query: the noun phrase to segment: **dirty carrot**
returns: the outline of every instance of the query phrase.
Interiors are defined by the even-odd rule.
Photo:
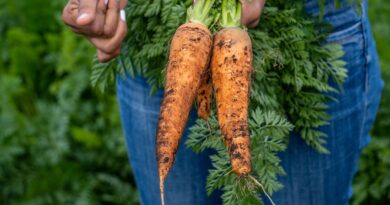
[[[164,182],[174,162],[180,139],[185,128],[192,105],[201,81],[201,79],[209,65],[212,45],[212,36],[207,27],[211,21],[207,14],[208,14],[215,0],[198,0],[190,11],[188,18],[188,22],[180,26],[176,31],[172,39],[170,46],[169,60],[167,66],[166,72],[165,93],[160,109],[160,113],[158,121],[157,132],[156,147],[161,197],[162,204],[164,204]]]
[[[197,106],[198,110],[197,111],[198,117],[202,119],[206,119],[209,117],[211,108],[212,94],[212,84],[211,79],[210,72],[206,72],[202,79],[200,86],[197,93]],[[209,71],[209,70],[210,69],[206,70]]]
[[[241,5],[234,0],[222,0],[222,14],[221,25],[223,29],[217,32],[214,38],[213,49],[213,53],[211,63],[212,78],[216,99],[219,125],[221,129],[225,145],[227,146],[231,162],[232,170],[238,175],[248,175],[251,170],[250,137],[248,122],[248,112],[252,66],[252,47],[251,40],[247,32],[240,28],[241,9]]]

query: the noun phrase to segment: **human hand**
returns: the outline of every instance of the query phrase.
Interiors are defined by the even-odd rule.
[[[120,54],[121,44],[127,33],[127,27],[124,10],[123,10],[127,4],[127,0],[69,0],[63,11],[62,17],[64,22],[75,32],[85,36],[97,49],[98,59],[102,62],[106,62],[119,55]]]
[[[258,24],[260,20],[260,16],[265,3],[265,0],[240,0],[240,1],[242,5],[242,14],[241,23],[246,26],[250,28],[256,27]]]

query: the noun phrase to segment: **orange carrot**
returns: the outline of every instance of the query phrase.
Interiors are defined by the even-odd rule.
[[[199,118],[206,119],[209,117],[211,108],[212,88],[212,84],[210,74],[209,72],[206,72],[202,79],[201,84],[198,90],[197,97],[197,101],[198,109],[197,113]]]
[[[200,0],[195,4],[193,18],[190,18],[190,21],[180,26],[176,31],[172,39],[170,47],[169,60],[166,72],[166,76],[165,93],[161,107],[157,130],[157,140],[156,144],[157,150],[158,171],[160,180],[160,187],[162,204],[164,204],[164,181],[173,165],[180,139],[185,128],[186,123],[200,84],[201,79],[209,65],[212,45],[212,36],[206,25],[207,23],[203,24],[205,16],[204,12],[208,12],[211,8],[214,0]],[[195,15],[203,17],[192,22]]]
[[[224,0],[221,6],[239,8],[236,10],[222,10],[222,21],[225,25],[223,29],[214,36],[213,53],[211,62],[212,78],[215,91],[219,124],[224,138],[224,142],[228,149],[230,157],[232,169],[237,175],[246,175],[250,173],[251,169],[250,140],[250,136],[248,122],[248,111],[250,92],[250,87],[252,67],[252,45],[251,40],[247,32],[238,27],[240,23],[241,11],[240,5],[236,6],[234,1],[229,2]],[[234,22],[229,22],[230,19],[237,20]],[[223,19],[229,15],[232,17]],[[232,2],[233,5],[226,5]]]

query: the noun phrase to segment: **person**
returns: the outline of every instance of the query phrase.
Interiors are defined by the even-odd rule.
[[[352,194],[352,179],[357,170],[358,159],[362,149],[370,142],[369,132],[376,115],[380,99],[383,82],[381,78],[377,53],[367,14],[367,0],[351,3],[347,0],[341,0],[340,6],[335,6],[334,0],[325,0],[323,20],[333,25],[333,31],[327,39],[327,43],[338,43],[343,46],[345,53],[343,60],[347,62],[348,76],[343,86],[345,92],[333,95],[338,101],[328,103],[330,116],[329,125],[319,128],[329,136],[327,147],[332,154],[326,155],[320,154],[305,144],[301,137],[291,136],[288,149],[280,154],[286,175],[279,178],[284,188],[273,194],[272,199],[279,205],[303,205],[307,204],[326,205],[347,205]],[[118,77],[117,84],[117,90],[123,127],[130,160],[140,195],[141,204],[146,205],[160,204],[159,186],[155,148],[155,135],[160,105],[163,95],[163,90],[158,91],[156,95],[150,96],[149,92],[150,88],[143,77],[138,76],[134,78],[129,77],[125,78]],[[103,62],[110,60],[120,53],[120,45],[126,34],[127,29],[125,21],[119,17],[121,9],[125,8],[127,0],[70,0],[63,12],[63,20],[75,32],[83,35],[97,48],[98,58]],[[175,164],[166,181],[166,204],[175,205],[216,205],[221,203],[219,191],[208,197],[205,190],[206,178],[210,167],[209,152],[196,154],[184,146],[188,129],[182,138]],[[241,0],[243,7],[242,23],[249,27],[254,27],[259,23],[261,11],[264,5],[265,0]],[[317,17],[321,11],[317,0],[305,0],[305,11]],[[192,124],[197,115],[192,111],[188,124]],[[270,203],[265,199],[266,204]]]

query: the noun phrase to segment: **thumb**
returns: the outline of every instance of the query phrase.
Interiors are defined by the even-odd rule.
[[[126,7],[128,0],[120,0],[120,8],[123,9]]]
[[[83,26],[87,25],[93,22],[96,16],[96,12],[98,1],[99,0],[79,0],[79,11],[78,16],[76,22],[78,25]]]
[[[265,0],[240,0],[240,1],[242,5],[242,14],[241,23],[246,26],[252,28],[250,27],[255,27],[258,23],[259,22],[261,13],[265,3]]]

